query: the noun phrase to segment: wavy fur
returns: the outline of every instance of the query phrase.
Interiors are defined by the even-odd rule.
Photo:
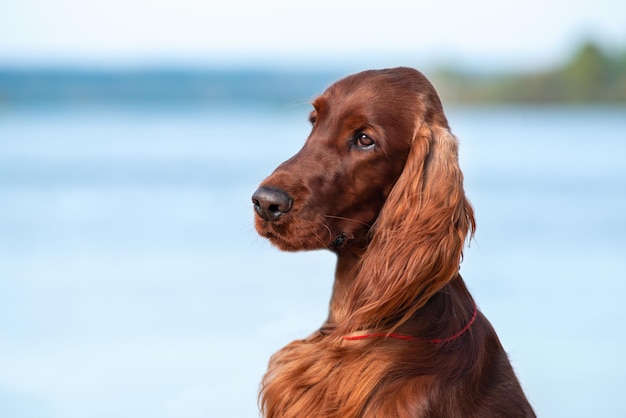
[[[349,333],[364,327],[379,329],[386,319],[403,313],[402,319],[392,325],[388,332],[392,332],[409,318],[436,293],[455,277],[459,267],[468,230],[474,232],[474,222],[473,210],[463,192],[463,177],[458,164],[458,147],[456,139],[445,127],[431,127],[422,123],[412,142],[410,153],[402,173],[388,197],[384,206],[372,229],[372,239],[363,256],[359,273],[354,279],[354,285],[348,301],[350,315],[342,325],[341,333]]]

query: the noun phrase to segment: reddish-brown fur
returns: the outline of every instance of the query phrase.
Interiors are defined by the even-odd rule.
[[[457,141],[451,133],[436,91],[420,72],[407,68],[360,72],[336,82],[313,102],[312,131],[302,150],[274,170],[254,195],[257,231],[282,250],[330,249],[339,256],[328,318],[322,328],[307,338],[292,342],[272,357],[261,387],[260,404],[265,418],[438,417],[452,418],[535,417],[493,328],[480,312],[469,330],[450,342],[436,343],[427,341],[454,336],[471,321],[475,304],[458,271],[466,238],[474,232],[473,210],[465,196],[457,154]],[[417,342],[384,336],[349,341],[342,337],[362,333],[397,333],[418,338]]]

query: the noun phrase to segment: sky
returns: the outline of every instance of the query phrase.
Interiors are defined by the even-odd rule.
[[[511,0],[438,1],[402,0],[318,0],[314,1],[280,0],[175,0],[3,0],[0,4],[0,65],[24,64],[131,65],[161,64],[323,66],[338,63],[357,67],[400,60],[435,60],[439,62],[486,66],[532,67],[555,64],[566,58],[584,38],[593,38],[609,48],[626,48],[626,0]]]

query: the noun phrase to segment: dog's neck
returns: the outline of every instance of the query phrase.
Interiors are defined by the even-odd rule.
[[[333,290],[330,303],[329,312],[328,323],[335,324],[339,323],[348,315],[345,302],[352,286],[353,279],[357,274],[359,267],[359,262],[362,252],[354,249],[349,249],[338,254]]]
[[[452,334],[440,335],[460,329],[470,320],[476,306],[461,276],[457,274],[454,278],[429,300],[427,304],[422,308],[408,321],[397,330],[411,335],[438,339]],[[321,330],[331,330],[350,314],[347,309],[346,301],[350,293],[354,278],[359,270],[361,251],[349,250],[338,254],[335,278],[329,309],[329,315],[326,323]],[[451,330],[446,332],[446,324]],[[390,326],[394,321],[390,317]]]

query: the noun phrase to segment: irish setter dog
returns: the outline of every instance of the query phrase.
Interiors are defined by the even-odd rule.
[[[257,232],[283,251],[330,249],[338,258],[328,317],[321,328],[305,339],[292,342],[272,357],[261,387],[260,405],[265,418],[437,417],[452,418],[535,417],[493,328],[480,312],[458,271],[466,238],[474,233],[474,214],[463,190],[463,177],[458,163],[457,140],[451,133],[438,94],[421,72],[407,68],[365,71],[339,80],[313,101],[312,130],[302,149],[265,179],[252,197]]]

